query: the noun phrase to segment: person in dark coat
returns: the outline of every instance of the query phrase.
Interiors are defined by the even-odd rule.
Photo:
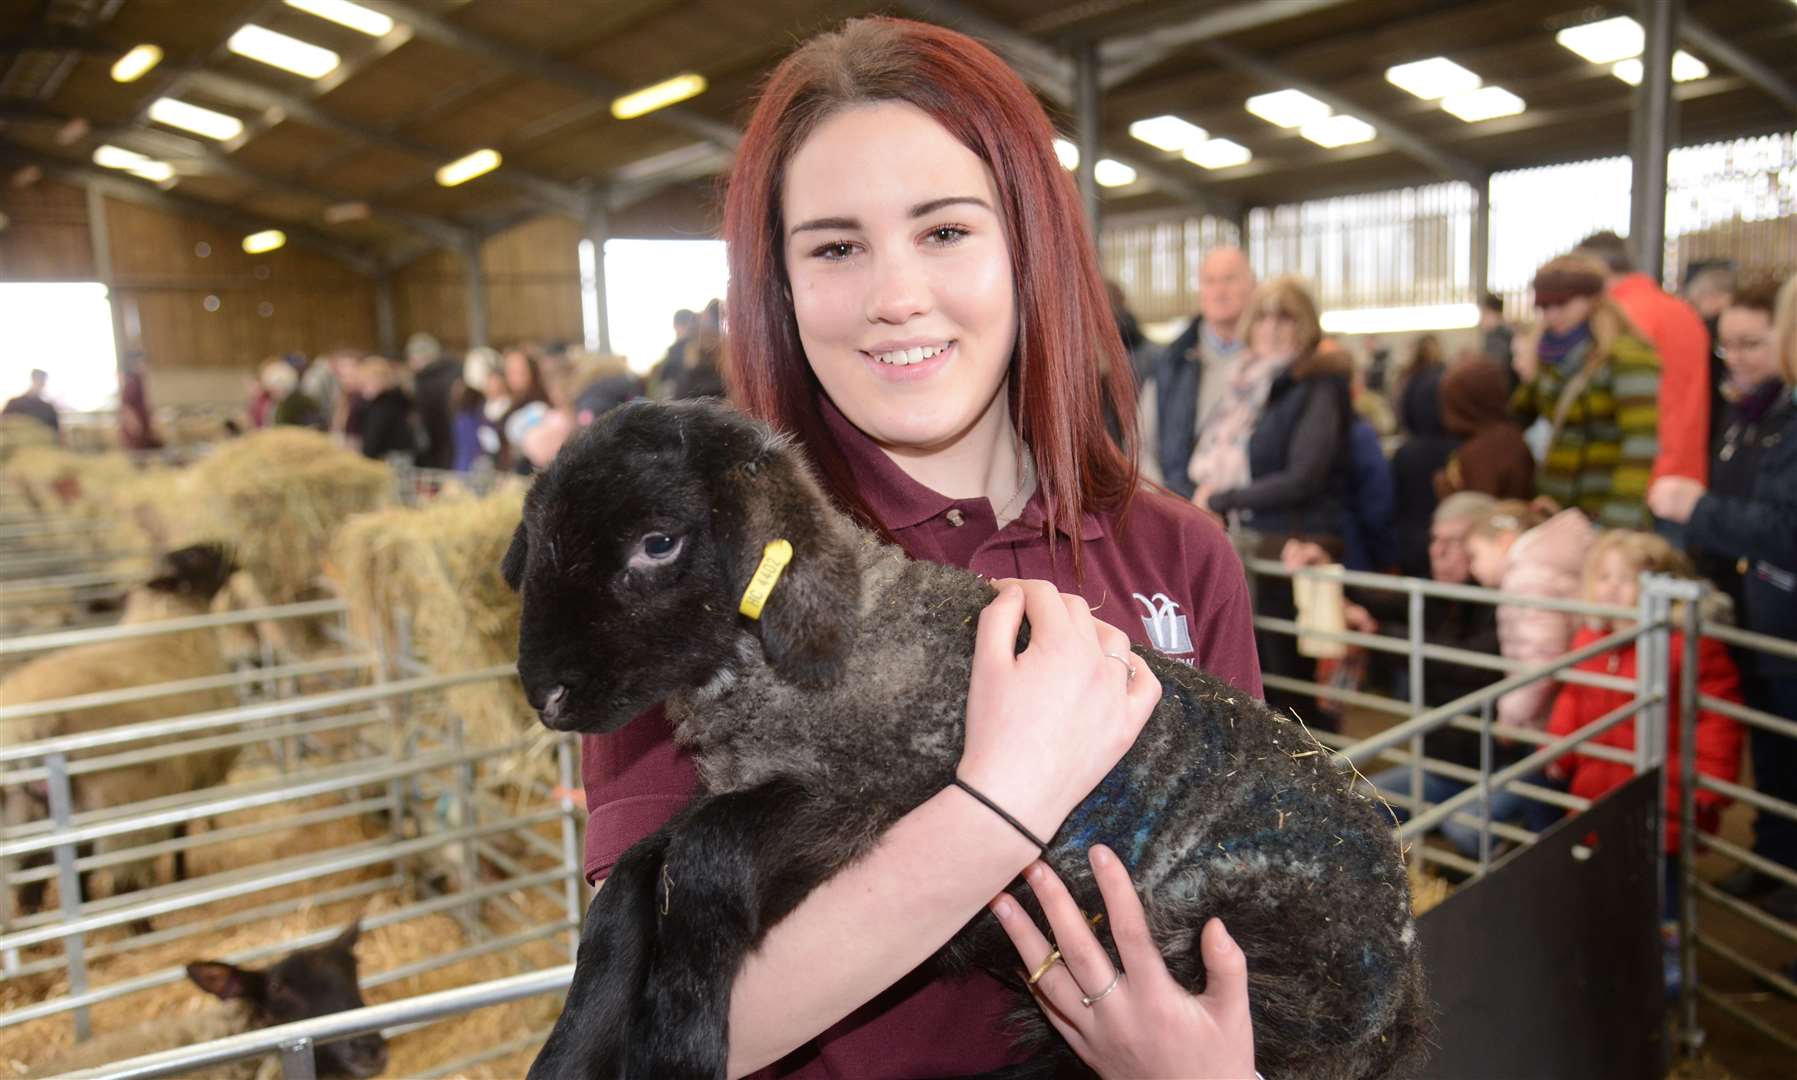
[[[452,392],[462,376],[462,365],[457,359],[445,355],[436,337],[421,332],[411,335],[406,344],[407,358],[413,374],[416,409],[424,437],[416,462],[421,468],[448,469],[455,463],[454,416],[450,400]]]
[[[1438,367],[1419,373],[1405,381],[1398,405],[1398,419],[1406,438],[1390,459],[1395,497],[1392,527],[1398,572],[1406,576],[1426,577],[1430,574],[1429,541],[1431,522],[1438,501],[1432,477],[1444,467],[1462,440],[1448,431],[1444,423],[1441,387],[1445,371]]]
[[[1436,473],[1432,474],[1431,487],[1438,498],[1460,491],[1478,491],[1500,500],[1529,500],[1534,496],[1535,462],[1520,429],[1512,417],[1507,403],[1512,384],[1509,367],[1487,357],[1469,357],[1455,364],[1441,379],[1440,394],[1442,419],[1450,434],[1462,441]]]
[[[1679,476],[1661,477],[1649,490],[1648,505],[1660,517],[1686,526],[1686,539],[1698,550],[1701,568],[1737,600],[1737,621],[1749,631],[1797,641],[1797,277],[1774,296],[1770,285],[1741,290],[1721,317],[1719,332],[1729,373],[1730,410],[1722,422],[1724,437],[1710,463],[1709,487]],[[1745,649],[1736,654],[1748,706],[1784,718],[1797,717],[1797,662]],[[1765,795],[1797,804],[1797,739],[1754,727],[1749,734],[1756,786]],[[1723,882],[1726,890],[1743,897],[1760,897],[1767,910],[1788,921],[1797,921],[1797,889],[1749,870]],[[1797,871],[1797,822],[1761,811],[1756,817],[1754,852]]]
[[[415,455],[418,441],[414,429],[414,412],[411,399],[399,385],[399,377],[394,364],[385,357],[372,355],[363,359],[357,368],[362,394],[366,402],[362,415],[361,437],[363,455],[371,459],[381,460],[392,454]]]
[[[118,415],[121,444],[124,449],[141,451],[159,449],[165,444],[156,429],[152,410],[148,402],[143,353],[133,352],[126,355],[120,383],[120,401]]]
[[[44,396],[48,376],[46,371],[34,368],[30,373],[30,387],[23,393],[9,400],[0,411],[0,415],[11,415],[28,416],[47,426],[54,432],[60,433],[60,423],[56,408]]]

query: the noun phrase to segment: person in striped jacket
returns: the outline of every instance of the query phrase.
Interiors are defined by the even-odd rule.
[[[1643,528],[1652,526],[1645,499],[1659,449],[1658,423],[1661,367],[1658,355],[1619,307],[1604,296],[1604,266],[1587,256],[1571,255],[1553,259],[1540,268],[1532,284],[1543,321],[1537,338],[1519,343],[1514,362],[1521,382],[1511,400],[1511,410],[1524,427],[1544,420],[1548,430],[1547,445],[1536,470],[1536,492],[1563,507],[1582,509],[1599,527]]]

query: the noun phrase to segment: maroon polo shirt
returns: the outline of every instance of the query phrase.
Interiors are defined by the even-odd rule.
[[[913,480],[824,399],[824,415],[873,509],[911,556],[969,569],[984,576],[1044,579],[1085,598],[1097,616],[1128,633],[1132,640],[1204,669],[1259,698],[1262,690],[1243,568],[1218,525],[1181,499],[1146,491],[1136,498],[1126,519],[1088,513],[1082,520],[1084,579],[1074,580],[1069,545],[1063,535],[1051,557],[1039,493],[1017,519],[1001,531],[988,499],[949,499]],[[954,1076],[993,1070],[1013,1061],[1001,1022],[1013,999],[996,981],[982,974],[929,982],[913,974],[759,1076],[816,1078]],[[689,801],[697,781],[690,758],[675,747],[665,715],[658,706],[614,734],[583,738],[582,768],[589,814],[585,868],[589,881],[603,878],[627,848],[657,828]]]

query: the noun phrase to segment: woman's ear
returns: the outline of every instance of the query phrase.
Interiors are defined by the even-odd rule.
[[[769,664],[782,679],[805,686],[828,685],[841,677],[858,630],[861,597],[857,534],[829,505],[813,480],[782,451],[774,451],[755,466],[745,465],[731,471],[731,484],[737,488],[742,515],[733,556],[732,602],[740,600],[761,565],[769,542],[787,540],[793,554],[755,620]]]

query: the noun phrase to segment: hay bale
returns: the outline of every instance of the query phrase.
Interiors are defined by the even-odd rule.
[[[1421,865],[1422,859],[1410,861],[1407,868],[1414,917],[1419,917],[1427,911],[1443,902],[1453,891],[1447,880],[1428,871]]]
[[[512,487],[478,499],[458,496],[440,497],[421,508],[398,508],[359,516],[341,528],[329,552],[329,573],[349,608],[351,626],[359,636],[388,650],[399,647],[402,628],[409,632],[411,652],[433,670],[447,673],[516,662],[522,604],[499,575],[500,563],[522,512],[523,492]],[[502,745],[537,729],[535,719],[515,679],[456,687],[447,692],[450,704],[465,721],[465,736],[475,745]]]
[[[231,544],[237,561],[273,604],[290,603],[316,594],[314,583],[322,571],[321,554],[338,528],[354,514],[383,508],[392,502],[394,480],[387,467],[338,446],[321,433],[290,427],[267,429],[228,443],[180,473],[178,501],[163,508],[159,524],[173,547],[214,539]]]

